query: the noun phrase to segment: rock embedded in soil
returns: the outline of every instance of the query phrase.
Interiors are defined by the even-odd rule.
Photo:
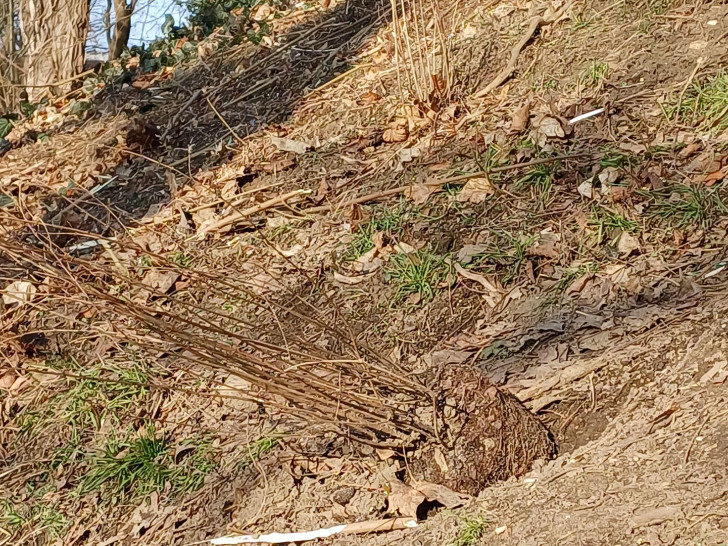
[[[353,497],[355,493],[354,487],[342,487],[333,493],[332,500],[336,503],[342,505],[346,505]]]
[[[477,369],[465,367],[454,367],[443,374],[443,399],[450,401],[448,413],[443,412],[445,425],[441,431],[441,436],[445,445],[431,444],[419,450],[412,458],[412,470],[415,477],[444,485],[460,492],[476,495],[491,483],[522,475],[530,470],[534,461],[541,459],[551,459],[556,453],[556,446],[547,428],[512,395],[499,390]]]

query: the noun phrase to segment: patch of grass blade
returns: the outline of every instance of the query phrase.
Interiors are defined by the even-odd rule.
[[[680,102],[667,109],[668,116],[672,118],[676,113],[680,118],[694,122],[701,119],[701,129],[720,132],[728,128],[728,73],[723,72],[703,82],[694,82],[686,91]]]
[[[89,470],[79,486],[79,493],[83,495],[93,491],[102,490],[123,499],[144,496],[155,491],[160,492],[169,484],[173,495],[180,494],[198,489],[203,483],[205,475],[217,465],[209,456],[210,452],[209,442],[202,441],[190,448],[191,453],[180,462],[176,463],[172,447],[167,437],[158,435],[153,424],[148,424],[144,433],[129,441],[111,441],[107,443],[103,454],[92,459]],[[181,452],[188,451],[183,443]]]
[[[718,217],[728,213],[728,209],[720,194],[722,187],[718,186],[711,188],[699,185],[695,186],[678,184],[652,192],[654,202],[654,209],[653,216],[671,220],[679,227],[684,227],[690,225],[696,225],[703,229],[710,228]]]
[[[397,287],[393,303],[399,303],[412,294],[417,294],[424,303],[431,301],[437,292],[439,284],[445,280],[448,270],[447,266],[441,257],[426,251],[420,250],[414,252],[397,254],[393,255],[390,260],[390,265],[386,272],[386,279]]]
[[[592,59],[588,67],[581,74],[580,80],[583,85],[591,87],[601,87],[609,74],[610,68],[606,62],[599,61]]]
[[[406,218],[405,206],[401,203],[396,209],[382,208],[374,211],[373,217],[367,222],[359,226],[354,235],[352,241],[348,243],[342,255],[343,261],[351,261],[355,260],[367,252],[374,248],[373,236],[378,232],[382,232],[389,236],[398,234],[402,232]]]
[[[528,189],[532,192],[534,198],[541,209],[547,208],[551,201],[551,192],[554,178],[557,168],[555,164],[543,164],[535,167],[514,183],[515,191],[522,191]]]
[[[245,446],[245,451],[244,455],[236,464],[237,470],[243,470],[249,467],[266,454],[273,450],[280,442],[282,437],[280,435],[272,434],[271,435],[262,437]]]
[[[4,500],[1,505],[2,511],[0,518],[4,523],[4,527],[13,535],[27,534],[40,535],[52,539],[58,539],[64,534],[70,523],[67,517],[54,506],[47,504],[42,504],[31,505],[26,501],[22,503],[14,503],[8,500]]]
[[[634,221],[628,219],[621,214],[604,207],[598,206],[593,208],[591,217],[588,222],[590,227],[595,230],[596,234],[597,243],[601,245],[607,237],[612,237],[616,231],[631,233],[635,233],[639,231],[639,225]]]
[[[493,244],[483,251],[473,256],[473,268],[480,269],[485,268],[488,272],[495,273],[501,270],[506,270],[501,279],[503,283],[507,284],[519,277],[521,267],[526,259],[528,249],[536,238],[522,233],[513,234],[505,230],[495,232],[496,240]]]
[[[480,516],[476,516],[472,517],[465,517],[462,519],[458,533],[454,540],[450,544],[450,546],[473,546],[484,536],[488,523],[484,517]]]

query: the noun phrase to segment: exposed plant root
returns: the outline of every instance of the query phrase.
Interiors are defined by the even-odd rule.
[[[445,398],[445,425],[451,449],[439,452],[438,445],[431,444],[418,451],[410,464],[415,477],[442,484],[461,492],[476,495],[491,483],[521,475],[528,471],[536,459],[549,459],[555,455],[556,446],[549,432],[537,417],[528,411],[515,397],[496,388],[476,368],[460,367],[448,371],[442,381]]]

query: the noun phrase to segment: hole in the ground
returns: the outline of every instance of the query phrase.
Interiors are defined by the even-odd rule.
[[[424,500],[418,507],[416,513],[416,517],[418,521],[422,521],[427,519],[433,516],[443,509],[444,505],[437,501],[432,501]]]

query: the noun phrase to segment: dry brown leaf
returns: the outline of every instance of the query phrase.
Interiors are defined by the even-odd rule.
[[[384,240],[385,238],[385,233],[382,231],[377,231],[372,235],[371,239],[374,246],[373,250],[380,251],[384,248],[385,244]],[[370,257],[373,258],[377,255],[377,251]]]
[[[388,449],[375,448],[375,451],[380,460],[386,460],[391,458],[395,456],[396,454],[394,450]]]
[[[479,255],[484,253],[488,249],[487,245],[482,245],[476,244],[474,245],[470,244],[468,245],[464,245],[458,252],[456,256],[457,260],[460,264],[465,265],[471,262],[473,258]]]
[[[8,371],[0,377],[0,390],[9,390],[15,382],[18,376],[12,371]]]
[[[420,492],[425,495],[426,499],[431,502],[438,502],[449,509],[454,509],[464,505],[473,498],[468,495],[462,494],[454,491],[445,486],[424,481],[419,481],[414,484],[416,489]]]
[[[299,155],[304,153],[311,147],[308,143],[291,139],[278,137],[271,135],[270,138],[273,145],[280,151],[291,152]]]
[[[371,90],[366,92],[361,96],[359,101],[362,106],[370,105],[381,100],[381,96]]]
[[[27,281],[14,281],[5,288],[2,292],[2,300],[5,305],[11,305],[16,304],[23,305],[32,301],[37,292],[37,288],[31,283]]]
[[[470,350],[440,349],[425,355],[422,360],[429,366],[435,368],[449,364],[459,364],[472,357],[474,353]]]
[[[511,133],[519,133],[525,130],[528,124],[529,119],[530,115],[530,101],[527,100],[513,115],[510,130]]]
[[[680,505],[669,505],[667,506],[642,509],[635,512],[632,518],[632,525],[636,528],[659,524],[665,521],[672,520],[677,517],[682,515],[682,509]]]
[[[579,293],[583,290],[587,283],[593,276],[590,272],[582,275],[573,281],[569,286],[566,291],[567,295]]]
[[[409,128],[407,120],[400,118],[398,118],[390,124],[384,131],[382,137],[383,141],[388,143],[405,142],[409,137]]]
[[[426,203],[430,196],[440,190],[439,186],[426,185],[426,184],[413,184],[406,192],[405,195],[412,200],[414,204],[419,205]]]
[[[697,142],[694,142],[689,144],[679,152],[678,156],[681,158],[685,158],[689,157],[700,150],[701,144]]]
[[[215,212],[214,207],[210,207],[197,211],[196,211],[191,214],[194,224],[199,228],[200,226],[210,224],[218,220],[218,216]]]
[[[350,276],[344,275],[337,272],[333,273],[334,280],[343,284],[351,285],[355,285],[365,281],[371,275]]]
[[[439,448],[435,448],[434,456],[436,463],[440,469],[443,474],[447,474],[450,470],[446,458],[442,452]]]
[[[631,253],[640,249],[640,245],[638,239],[627,232],[623,232],[619,239],[617,243],[617,249],[622,257],[628,257]]]
[[[722,180],[726,177],[726,172],[723,170],[718,170],[707,174],[703,180],[703,183],[708,186],[711,186],[718,182]]]
[[[174,271],[166,271],[155,269],[148,272],[142,281],[144,285],[164,294],[170,289],[179,278],[180,274]]]
[[[579,194],[587,198],[591,199],[593,196],[593,188],[592,184],[591,179],[583,182],[578,186],[577,190]]]
[[[482,275],[474,273],[465,269],[457,263],[453,263],[454,269],[462,276],[468,279],[479,283],[490,292],[494,294],[499,294],[498,288]]]
[[[405,484],[397,481],[392,481],[390,484],[391,490],[388,497],[388,513],[393,513],[397,512],[403,516],[407,516],[416,517],[418,507],[427,499],[424,494]]]
[[[528,249],[528,255],[553,259],[558,258],[560,254],[558,249],[558,245],[561,239],[560,234],[551,232],[543,232],[539,234],[539,239],[532,244]]]
[[[458,195],[458,201],[463,202],[468,202],[476,204],[483,202],[488,197],[495,193],[495,189],[488,178],[485,176],[481,176],[467,181],[462,190]]]
[[[565,134],[562,124],[558,119],[548,116],[544,116],[538,120],[538,122],[534,124],[541,134],[549,138],[563,138]]]

